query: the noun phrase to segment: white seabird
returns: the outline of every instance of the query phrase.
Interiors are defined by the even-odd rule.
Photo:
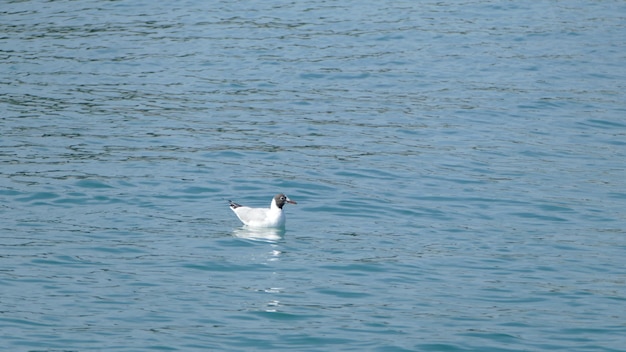
[[[252,227],[281,228],[285,227],[285,216],[282,208],[286,203],[297,204],[296,202],[289,199],[286,195],[281,193],[276,195],[272,200],[270,208],[252,208],[235,203],[229,200],[230,207],[239,219],[246,225]]]

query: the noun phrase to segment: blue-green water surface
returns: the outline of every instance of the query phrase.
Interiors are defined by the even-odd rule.
[[[263,350],[310,351],[624,351],[626,342],[626,5],[623,1],[258,1],[3,1],[0,10],[0,351],[230,351]],[[278,191],[299,202],[288,206],[286,231],[253,231],[243,228],[226,204],[228,199],[250,206],[265,206]]]

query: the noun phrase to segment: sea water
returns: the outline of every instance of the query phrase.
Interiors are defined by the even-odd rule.
[[[4,1],[0,6],[0,349],[4,351],[233,351],[256,350],[333,351],[622,351],[626,344],[626,36],[626,4],[622,1],[261,1],[62,1]],[[244,228],[229,208],[227,200],[263,208],[280,191],[299,203],[286,206],[287,224],[284,230]]]

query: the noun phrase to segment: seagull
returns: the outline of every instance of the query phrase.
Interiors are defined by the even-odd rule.
[[[246,225],[250,227],[281,228],[284,228],[285,224],[285,216],[282,209],[285,203],[296,204],[296,202],[291,200],[284,194],[280,193],[273,197],[269,210],[268,208],[253,208],[241,205],[229,200],[230,207],[239,219]]]

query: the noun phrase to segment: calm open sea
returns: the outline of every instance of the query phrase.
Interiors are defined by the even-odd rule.
[[[626,1],[588,1],[347,1],[134,1],[1,1],[0,11],[0,351],[242,351],[249,350],[334,351],[625,351],[626,339]],[[228,199],[250,206],[267,206],[278,191],[300,203],[286,206],[287,230],[259,232],[243,228],[226,204]]]

